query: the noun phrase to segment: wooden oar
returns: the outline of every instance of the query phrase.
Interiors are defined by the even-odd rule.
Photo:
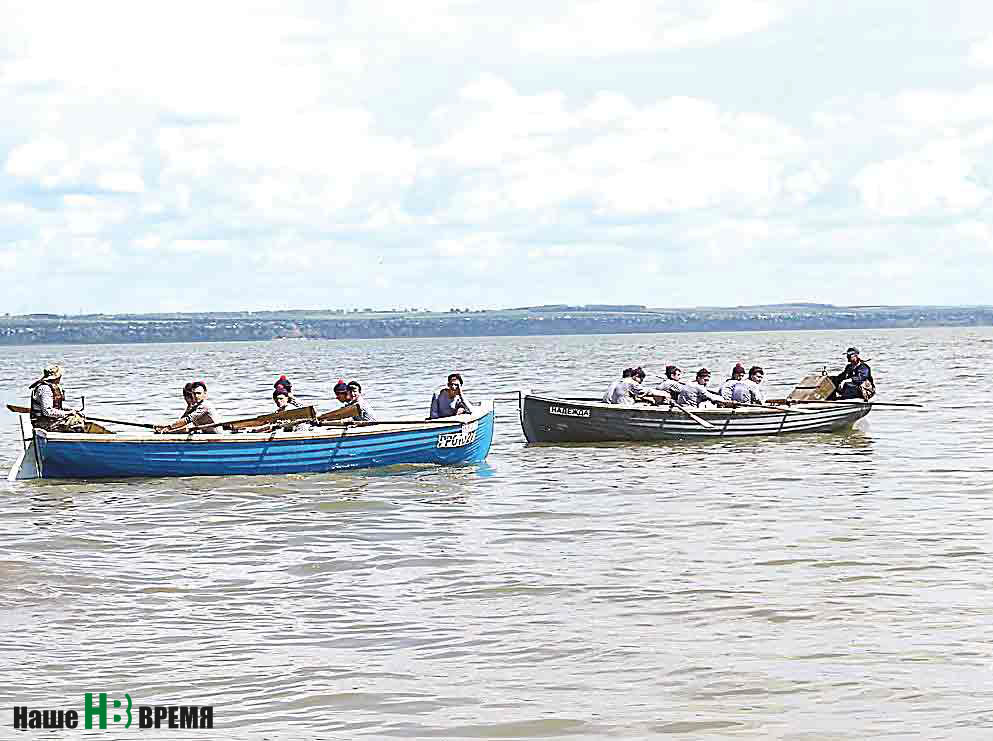
[[[760,408],[784,412],[797,412],[800,410],[795,410],[784,407],[772,405],[767,403],[765,404],[758,404],[742,402],[725,401],[724,404],[728,404],[734,407],[740,406]]]
[[[685,407],[673,401],[670,402],[671,406],[676,408],[685,414],[695,422],[707,429],[717,429],[714,425],[691,412]]]
[[[317,422],[326,422],[351,418],[356,417],[359,413],[358,405],[354,403],[349,403],[337,409],[323,414],[317,417]]]
[[[409,420],[341,420],[323,424],[322,426],[360,426],[383,425],[414,424],[428,424],[432,423],[437,424],[467,424],[457,418],[462,416],[461,414],[448,417],[433,419]]]
[[[88,415],[81,415],[87,421],[91,421],[102,422],[149,429],[154,429],[155,425],[144,423],[131,422],[127,421],[96,417]],[[30,414],[30,408],[23,407],[7,404],[7,408],[12,412],[20,414]]]
[[[828,401],[806,400],[793,400],[789,403],[798,404],[810,403],[823,404],[841,404],[845,405],[858,404],[867,404],[872,406],[895,407],[904,407],[925,408],[924,404],[910,403],[882,402],[865,401],[854,399],[849,400],[832,400]]]
[[[289,421],[313,421],[316,417],[316,411],[313,405],[256,416],[252,418],[237,420],[230,422],[199,425],[193,429],[205,427],[220,426],[235,430],[281,423]]]
[[[169,432],[192,432],[208,428],[218,427],[238,430],[253,427],[259,427],[274,424],[293,422],[314,421],[316,417],[314,406],[309,406],[296,409],[234,420],[207,423],[173,430]]]

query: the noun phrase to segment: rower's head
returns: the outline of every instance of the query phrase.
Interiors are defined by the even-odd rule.
[[[349,399],[348,386],[343,379],[339,379],[333,388],[333,392],[337,400],[343,403],[347,403]]]
[[[622,373],[622,379],[626,379],[631,377],[634,371],[634,368],[629,367],[625,369],[624,369]]]
[[[846,351],[846,358],[849,363],[858,363],[860,358],[859,351],[856,347],[849,347]]]
[[[709,382],[711,377],[711,373],[707,368],[702,368],[697,371],[695,378],[698,384],[706,386]]]
[[[207,398],[207,388],[204,382],[200,381],[191,383],[191,392],[194,402],[201,402]]]
[[[282,387],[288,397],[291,393],[292,385],[285,375],[281,375],[278,380],[274,384],[274,389],[278,390]]]
[[[287,407],[289,400],[289,394],[283,386],[277,386],[272,395],[273,400],[278,410],[282,410]]]
[[[741,363],[737,363],[734,367],[731,373],[731,378],[734,380],[740,380],[745,377],[746,371],[744,367]]]
[[[62,367],[56,363],[45,367],[43,370],[42,380],[50,381],[56,384],[60,382],[63,374]]]
[[[665,370],[665,374],[669,379],[678,381],[681,375],[681,369],[674,365],[668,365]]]
[[[631,369],[631,378],[638,383],[643,383],[646,377],[646,372],[640,367]]]
[[[458,373],[450,373],[447,378],[447,387],[451,390],[459,391],[463,383],[462,376]]]
[[[760,366],[754,366],[749,369],[748,376],[750,380],[756,383],[761,383],[764,377],[764,371]]]
[[[184,385],[183,390],[183,397],[185,401],[188,405],[193,403],[194,399],[192,391],[193,384],[192,382]]]
[[[355,401],[361,394],[362,389],[360,384],[356,381],[352,381],[347,384],[348,401]]]

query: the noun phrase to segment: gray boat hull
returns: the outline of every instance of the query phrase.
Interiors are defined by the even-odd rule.
[[[527,394],[522,397],[521,420],[524,433],[529,443],[566,442],[647,441],[778,435],[805,432],[829,432],[848,428],[870,412],[872,404],[859,402],[797,405],[785,411],[763,408],[694,408],[693,413],[711,424],[709,429],[675,408],[642,404],[627,406]]]

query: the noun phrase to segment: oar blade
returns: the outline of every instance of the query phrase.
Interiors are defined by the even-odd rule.
[[[316,419],[316,410],[312,405],[258,416],[252,418],[223,422],[212,423],[207,425],[198,425],[197,428],[218,426],[233,430],[239,430],[283,423],[293,422],[312,421]]]
[[[317,419],[321,423],[354,418],[358,416],[359,412],[358,405],[353,403],[343,406],[338,409],[320,415]]]

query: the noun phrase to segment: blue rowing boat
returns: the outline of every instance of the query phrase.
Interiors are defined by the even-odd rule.
[[[471,415],[461,415],[443,420],[418,420],[314,429],[309,431],[230,434],[144,435],[62,433],[37,430],[10,473],[8,479],[72,479],[249,475],[274,475],[292,473],[317,473],[400,464],[454,464],[482,462],[487,456],[493,436],[494,416],[492,404]]]

